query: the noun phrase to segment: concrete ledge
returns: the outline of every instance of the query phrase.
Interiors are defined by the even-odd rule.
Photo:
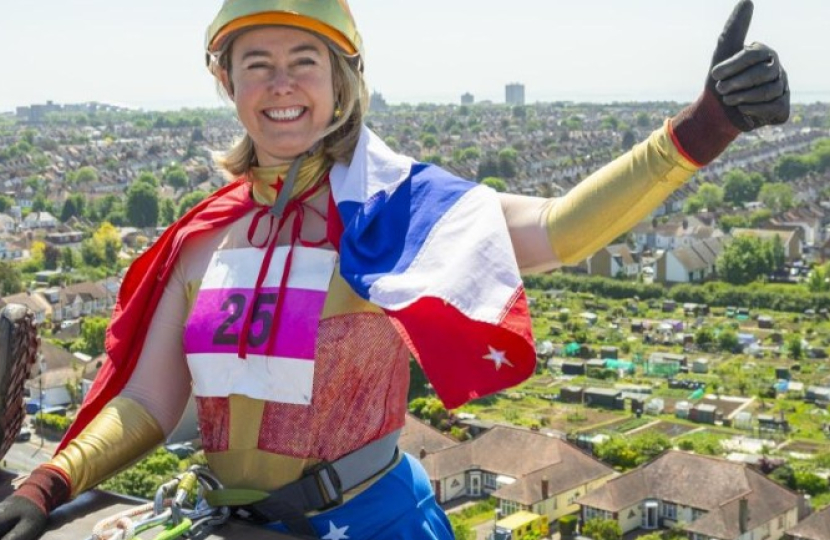
[[[145,501],[98,490],[94,490],[82,495],[72,502],[57,509],[50,517],[50,528],[41,540],[81,540],[89,537],[95,524],[99,521],[132,506],[137,506],[146,502]],[[196,537],[202,540],[239,539],[252,540],[292,540],[292,537],[249,525],[242,522],[231,520],[223,526],[212,531],[209,535]],[[0,470],[0,501],[13,492],[12,483],[14,475]],[[150,530],[143,536],[150,539],[159,532]]]

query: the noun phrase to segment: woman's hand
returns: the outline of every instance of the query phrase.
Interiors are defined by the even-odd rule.
[[[721,35],[713,57],[711,69],[707,82],[707,89],[716,95],[731,123],[738,129],[745,132],[766,125],[782,124],[788,119],[790,108],[790,94],[786,74],[775,51],[766,45],[759,43],[744,44],[753,14],[753,3],[749,0],[743,0],[735,8]]]
[[[739,134],[762,126],[783,123],[788,119],[790,110],[790,94],[786,74],[775,51],[768,46],[757,43],[744,45],[754,9],[751,0],[741,0],[736,6],[720,35],[703,92],[697,101],[684,109],[672,119],[671,124],[674,139],[681,152],[698,165],[702,166],[714,160]]]
[[[37,505],[26,497],[13,495],[0,503],[0,540],[34,540],[40,537],[46,528],[48,518],[46,513]]]

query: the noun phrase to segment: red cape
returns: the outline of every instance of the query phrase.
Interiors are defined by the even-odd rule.
[[[230,224],[255,206],[250,194],[250,185],[241,178],[217,191],[197,205],[165,231],[159,239],[131,265],[123,280],[105,339],[107,359],[100,370],[75,419],[60,444],[56,452],[60,451],[83,430],[105,405],[120,393],[131,376],[138,360],[152,317],[148,315],[154,313],[169,277],[186,238]]]

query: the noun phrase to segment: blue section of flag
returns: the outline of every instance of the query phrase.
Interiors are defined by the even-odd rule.
[[[417,256],[437,222],[476,184],[459,178],[438,167],[427,164],[417,164],[412,167],[410,176],[390,194],[382,190],[375,194],[362,204],[352,201],[341,202],[338,206],[345,228],[340,241],[341,274],[362,298],[370,299],[369,290],[378,279],[390,274],[403,274]]]

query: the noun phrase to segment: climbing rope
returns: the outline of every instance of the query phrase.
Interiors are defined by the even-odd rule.
[[[205,496],[207,492],[222,488],[221,483],[205,467],[193,466],[183,473],[159,487],[152,502],[132,508],[101,520],[94,526],[92,535],[87,540],[129,540],[144,532],[159,527],[164,527],[152,540],[172,540],[186,535],[193,534],[205,528],[215,527],[226,522],[230,515],[229,507],[215,507],[208,504]],[[195,503],[191,505],[187,503],[195,497]]]

